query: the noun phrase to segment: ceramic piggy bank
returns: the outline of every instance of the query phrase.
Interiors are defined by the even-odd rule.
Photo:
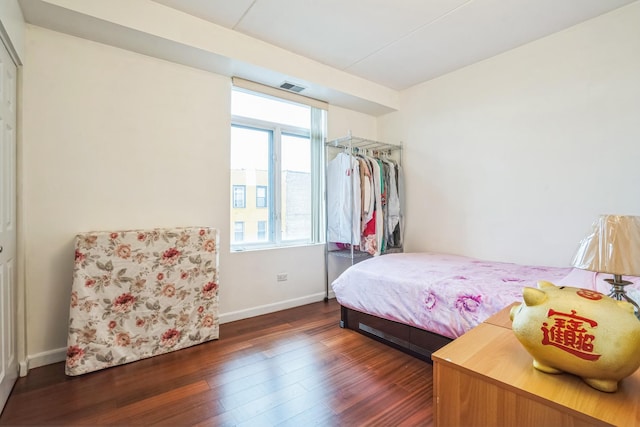
[[[540,371],[553,374],[565,372],[577,375],[593,388],[607,392],[616,392],[618,381],[634,373],[640,365],[640,321],[634,314],[634,307],[626,301],[617,301],[595,291],[569,287],[558,287],[548,282],[538,282],[538,289],[526,287],[523,291],[523,303],[513,307],[510,313],[513,331],[520,342],[533,357],[533,366]]]

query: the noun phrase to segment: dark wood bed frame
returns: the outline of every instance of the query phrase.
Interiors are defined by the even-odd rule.
[[[408,325],[384,319],[341,306],[341,316],[340,327],[346,328],[356,331],[420,359],[427,361],[431,363],[431,354],[440,348],[452,341],[452,339]]]

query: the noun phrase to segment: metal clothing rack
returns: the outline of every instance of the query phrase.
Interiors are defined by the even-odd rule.
[[[364,138],[349,135],[340,138],[325,142],[325,147],[344,149],[351,151],[356,150],[356,151],[363,150],[373,153],[380,153],[390,155],[395,151],[402,152],[402,144],[398,145],[391,144]]]
[[[334,149],[346,150],[351,156],[359,154],[370,155],[374,157],[388,156],[391,157],[397,155],[397,164],[402,165],[402,144],[392,144],[365,138],[354,136],[349,132],[347,136],[341,137],[336,139],[325,141],[325,182],[326,180],[328,163],[329,161],[329,150]],[[354,252],[354,242],[350,242],[350,248],[348,252],[339,251],[329,251],[329,242],[327,241],[325,245],[325,296],[324,301],[327,302],[329,298],[329,258],[330,252],[335,256],[350,259],[352,265],[361,260],[370,257],[369,253],[363,252]],[[325,199],[324,203],[325,209],[325,237],[327,234],[328,217],[327,190],[325,184]],[[353,194],[353,175],[351,175],[350,186],[351,184],[351,194]],[[353,223],[353,205],[349,207],[352,217],[351,225]],[[354,200],[350,197],[350,203],[353,204]]]

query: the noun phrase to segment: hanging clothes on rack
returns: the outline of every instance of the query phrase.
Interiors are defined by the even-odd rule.
[[[389,156],[390,151],[401,147],[372,141],[359,139],[363,144],[358,146],[334,144],[333,147],[340,147],[345,149],[327,164],[327,241],[341,244],[342,248],[351,247],[374,256],[379,255],[392,248],[401,248],[401,216],[399,182],[399,164]]]
[[[349,154],[344,152],[339,154],[328,163],[326,180],[327,186],[327,241],[348,244],[360,241],[361,195],[359,161]]]
[[[373,215],[375,201],[372,195],[371,171],[367,162],[360,154],[357,158],[359,162],[361,193],[361,232],[363,231],[366,225],[371,219]]]
[[[376,197],[375,172],[369,158],[363,155],[360,158],[367,169],[365,176],[369,182],[366,185],[370,188],[369,193],[367,212],[361,219],[361,233],[357,241],[360,246],[360,250],[367,252],[373,255],[376,251],[377,247],[377,242],[375,238],[376,230]]]
[[[400,221],[400,202],[397,179],[397,175],[399,174],[399,166],[388,159],[385,160],[387,167],[387,175],[388,189],[387,200],[386,231],[385,238],[389,247],[399,247],[395,237],[394,232]]]

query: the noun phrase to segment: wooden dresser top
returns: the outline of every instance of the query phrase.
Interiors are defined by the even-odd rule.
[[[578,416],[585,414],[603,422],[621,426],[640,425],[640,370],[619,382],[618,391],[614,393],[607,393],[593,389],[576,376],[569,374],[552,375],[537,371],[532,364],[532,357],[519,342],[512,331],[509,317],[510,305],[483,323],[439,350],[432,355],[434,362],[454,366],[484,380],[539,401],[562,410],[571,412]]]

